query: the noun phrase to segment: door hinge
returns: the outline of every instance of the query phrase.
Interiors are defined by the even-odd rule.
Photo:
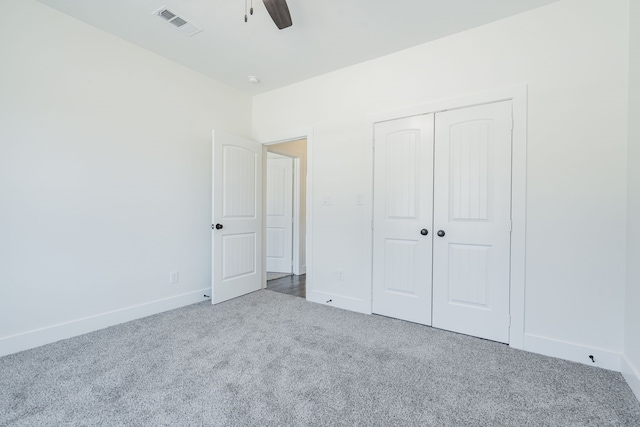
[[[510,327],[511,325],[511,316],[508,316],[507,319],[507,326]]]
[[[513,221],[510,221],[510,226],[509,231],[512,232],[513,230]]]

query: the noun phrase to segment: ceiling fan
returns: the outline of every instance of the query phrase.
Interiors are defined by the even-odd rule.
[[[262,0],[269,14],[276,25],[280,30],[292,26],[292,22],[288,6],[285,0]],[[250,14],[253,15],[253,5],[252,7],[253,0],[251,0]],[[245,1],[245,23],[248,19],[246,12],[246,0]]]

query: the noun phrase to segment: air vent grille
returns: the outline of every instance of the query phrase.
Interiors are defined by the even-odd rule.
[[[177,27],[182,27],[182,26],[187,24],[187,21],[179,17],[175,17],[177,18],[170,20],[171,24]]]
[[[192,36],[202,31],[199,27],[191,23],[187,20],[179,16],[175,13],[169,10],[165,6],[151,13],[162,19],[166,23],[170,24],[181,32],[189,36]]]
[[[176,17],[176,15],[166,9],[163,9],[158,15],[167,20],[170,20]]]

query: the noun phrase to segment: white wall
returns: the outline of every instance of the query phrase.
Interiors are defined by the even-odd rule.
[[[356,193],[371,194],[370,116],[374,114],[521,83],[528,84],[528,161],[525,348],[585,362],[594,353],[599,365],[619,370],[623,343],[625,272],[627,102],[629,29],[627,0],[566,0],[507,19],[322,76],[253,98],[254,138],[300,128],[314,128],[313,265],[315,290],[334,296],[334,304],[366,311],[370,303],[363,297],[370,288],[370,200],[363,206],[354,205]],[[335,271],[345,268],[345,281],[339,282]],[[323,207],[322,201],[329,194],[334,204]]]
[[[640,400],[640,310],[638,306],[640,302],[640,158],[640,3],[632,0],[631,4],[630,35],[630,54],[629,127],[628,166],[628,204],[627,217],[628,221],[627,240],[627,271],[626,306],[626,319],[623,373],[637,396]]]
[[[216,128],[249,137],[251,122],[251,101],[250,97],[31,0],[1,0],[6,19],[0,30],[0,229],[0,355],[150,313],[201,300],[204,291],[210,289],[211,153],[211,128]],[[169,271],[179,270],[179,285],[169,285]]]

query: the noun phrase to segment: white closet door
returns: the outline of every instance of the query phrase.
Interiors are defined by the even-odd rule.
[[[262,145],[256,142],[214,130],[213,135],[213,231],[212,246],[213,266],[212,303],[217,303],[261,289],[262,279]]]
[[[270,272],[292,273],[293,220],[293,159],[268,152],[267,165],[266,220],[266,269]]]
[[[511,160],[512,110],[510,101],[496,103],[438,113],[435,120],[434,214],[433,277],[433,326],[444,329],[502,342],[509,343],[510,236],[511,224]]]
[[[379,314],[427,325],[431,325],[431,272],[432,254],[433,122],[433,115],[429,114],[375,124],[374,222],[373,261],[373,312]]]

